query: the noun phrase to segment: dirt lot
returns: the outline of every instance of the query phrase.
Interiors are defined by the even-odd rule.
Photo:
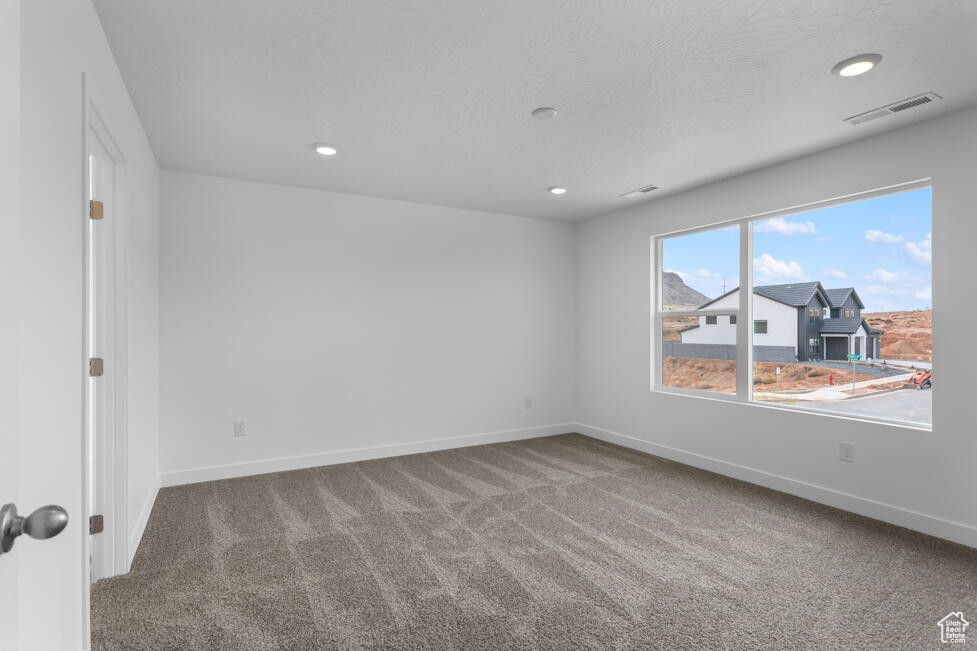
[[[880,340],[880,354],[881,358],[927,361],[931,361],[932,355],[932,314],[931,310],[918,310],[916,311],[865,313],[863,315],[870,325],[885,331]]]
[[[728,393],[735,393],[735,362],[731,361],[704,359],[667,357],[664,361],[663,374],[663,385]],[[822,367],[796,364],[756,363],[754,369],[754,385],[756,390],[771,391],[787,391],[811,389],[829,386],[829,377],[833,377],[835,385],[842,385],[847,382],[851,382],[851,375],[846,372],[833,371]],[[856,372],[855,381],[874,379],[878,376]],[[781,369],[780,381],[778,385],[776,371],[778,365]]]
[[[931,310],[913,311],[869,313],[863,315],[870,324],[885,331],[880,343],[882,358],[929,361],[932,355]],[[664,385],[731,393],[735,393],[735,361],[680,358],[665,358],[663,381]],[[782,371],[778,385],[775,371],[777,363],[756,363],[754,375],[754,386],[760,391],[786,391],[810,389],[829,386],[829,376],[833,376],[836,385],[852,381],[848,372],[801,364],[780,364]],[[680,341],[680,331],[697,323],[696,317],[671,317],[664,320],[663,341]],[[856,373],[855,381],[874,379],[875,375]]]
[[[690,327],[698,325],[698,317],[667,317],[663,319],[662,330],[662,340],[666,341],[681,342],[681,337],[680,332]]]

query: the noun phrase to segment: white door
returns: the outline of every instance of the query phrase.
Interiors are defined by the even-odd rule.
[[[42,3],[14,0],[0,0],[0,247],[0,506],[13,503],[22,517],[50,503],[64,506],[69,519],[57,538],[37,540],[46,523],[34,518],[0,560],[0,651],[73,650],[87,648],[87,614],[83,556],[82,447],[83,360],[82,329],[83,183],[80,123],[53,122],[37,108],[58,100],[60,92],[73,92],[81,109],[79,78],[45,77],[47,61],[21,55],[30,49],[22,31],[35,24],[30,20]],[[59,147],[43,147],[53,132]],[[23,529],[21,521],[11,531]]]
[[[19,208],[20,56],[19,1],[1,0],[0,5],[0,86],[5,90],[0,95],[0,195],[6,199],[0,203],[0,218],[3,230],[0,234],[0,305],[17,306],[19,302],[17,275],[17,251],[19,244]],[[0,313],[0,339],[4,361],[0,375],[0,499],[0,506],[9,503],[18,503],[18,412],[19,320],[12,317],[17,311],[2,309]],[[4,631],[2,644],[12,644],[11,648],[18,648],[18,577],[20,568],[16,554],[2,554],[0,558],[0,630]]]

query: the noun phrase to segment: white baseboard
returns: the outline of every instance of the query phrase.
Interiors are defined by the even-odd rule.
[[[147,495],[146,499],[131,529],[128,541],[126,565],[126,572],[130,571],[133,560],[146,528],[152,510],[161,487],[161,478],[158,474],[155,480]]]
[[[520,429],[441,438],[400,444],[393,444],[239,463],[194,468],[163,472],[161,476],[162,486],[167,487],[201,482],[323,466],[455,448],[526,439],[559,434],[575,431],[576,423],[564,423]]]
[[[977,527],[945,519],[813,484],[668,446],[647,441],[631,436],[583,424],[577,424],[577,431],[591,437],[755,484],[807,499],[816,502],[972,547],[977,548]]]

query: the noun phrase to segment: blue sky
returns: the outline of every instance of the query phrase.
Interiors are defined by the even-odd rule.
[[[754,222],[754,282],[758,285],[820,280],[825,287],[855,287],[869,311],[925,309],[931,306],[931,189],[927,187]],[[667,239],[663,244],[663,269],[678,273],[687,284],[710,297],[721,295],[724,281],[728,290],[738,285],[738,227],[728,227]]]

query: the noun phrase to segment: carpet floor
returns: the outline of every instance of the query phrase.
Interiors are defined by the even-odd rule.
[[[937,621],[955,610],[977,622],[977,551],[576,434],[558,436],[168,488],[161,490],[130,574],[98,582],[92,590],[92,636],[94,650],[194,649],[557,649],[580,648],[757,649],[920,649],[941,647]]]

